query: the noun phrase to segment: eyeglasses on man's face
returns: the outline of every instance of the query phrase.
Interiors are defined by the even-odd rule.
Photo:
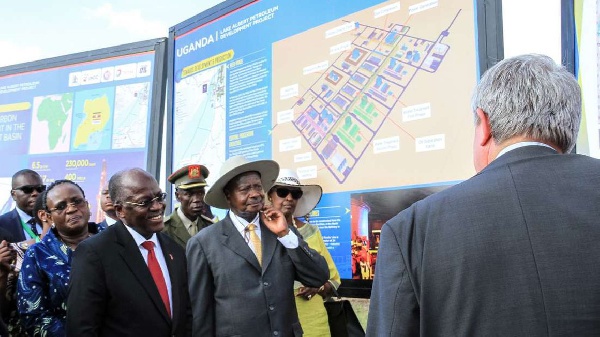
[[[299,189],[291,189],[280,187],[279,187],[275,189],[277,196],[281,198],[285,198],[291,193],[292,198],[296,200],[300,199],[303,195],[303,191]]]
[[[53,212],[58,213],[56,214],[61,214],[70,206],[77,208],[82,210],[83,206],[87,207],[87,200],[83,198],[75,198],[77,199],[72,199],[71,202],[62,202],[58,203],[55,207],[49,209],[48,212],[52,213]]]
[[[14,188],[13,190],[19,190],[26,194],[30,194],[33,193],[34,190],[38,192],[39,193],[41,193],[46,190],[46,186],[42,184],[43,185],[26,185]]]
[[[163,192],[151,199],[144,200],[139,202],[125,201],[123,203],[135,206],[142,208],[150,208],[154,203],[155,202],[163,203],[166,198],[167,194]]]

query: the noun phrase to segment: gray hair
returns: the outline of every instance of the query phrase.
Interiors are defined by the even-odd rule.
[[[569,152],[575,144],[580,124],[581,114],[581,95],[580,88],[574,76],[563,67],[555,63],[550,57],[536,54],[527,54],[503,60],[492,67],[484,74],[474,91],[472,98],[472,105],[473,113],[478,108],[484,111],[489,118],[492,136],[494,141],[499,144],[515,136],[524,136],[542,142],[549,142],[561,148],[564,153]],[[479,118],[475,115],[476,126],[480,123]]]

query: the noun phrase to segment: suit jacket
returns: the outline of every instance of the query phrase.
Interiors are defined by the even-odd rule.
[[[201,231],[188,241],[187,252],[190,296],[192,300],[193,320],[193,336],[302,336],[302,330],[298,319],[294,301],[293,284],[295,279],[308,286],[319,287],[327,281],[329,273],[325,259],[307,246],[298,233],[299,246],[295,249],[286,249],[261,221],[261,238],[263,262],[262,269],[256,257],[234,225],[228,215],[223,220]]]
[[[167,265],[171,281],[172,299],[172,319],[168,315],[152,277],[137,245],[123,223],[119,221],[101,233],[81,243],[77,248],[73,257],[67,309],[67,336],[191,336],[190,304],[187,289],[186,261],[184,251],[174,242],[161,232],[157,234]]]
[[[600,161],[585,156],[564,154],[560,155],[547,147],[527,146],[510,151],[493,161],[476,176],[454,187],[419,201],[389,221],[383,227],[371,300],[367,334],[373,336],[582,336],[600,335],[600,243]]]
[[[23,230],[22,224],[18,213],[16,208],[0,216],[0,228],[7,230],[15,241],[13,242],[20,242],[26,240]]]
[[[187,243],[191,237],[179,215],[177,212],[177,208],[176,207],[171,215],[165,218],[165,227],[163,231],[166,234],[170,237],[181,246],[185,249]],[[215,222],[213,220],[203,215],[202,214],[198,220],[198,231],[199,231],[213,224]]]

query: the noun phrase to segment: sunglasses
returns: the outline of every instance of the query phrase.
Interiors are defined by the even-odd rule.
[[[285,198],[291,193],[293,199],[297,200],[301,198],[303,194],[303,191],[299,189],[278,188],[277,188],[275,189],[277,196],[281,198]]]
[[[30,194],[33,193],[34,190],[38,192],[39,193],[41,193],[46,190],[46,186],[44,185],[27,185],[19,187],[12,189],[15,190],[20,190],[24,193],[26,194]]]

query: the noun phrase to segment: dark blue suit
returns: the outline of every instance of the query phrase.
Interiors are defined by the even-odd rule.
[[[0,228],[2,228],[9,232],[13,239],[17,242],[26,240],[20,218],[16,208],[0,216]]]

